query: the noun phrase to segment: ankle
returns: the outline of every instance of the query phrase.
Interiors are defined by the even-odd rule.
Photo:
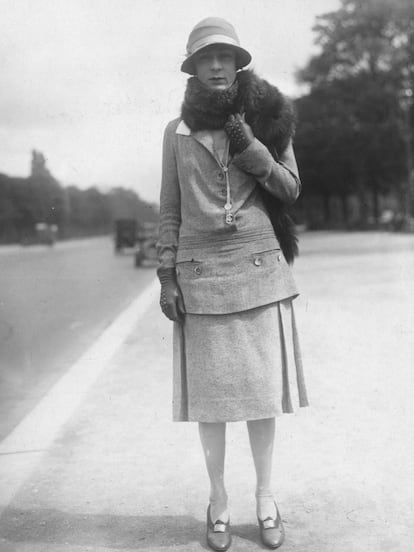
[[[263,492],[259,494],[256,493],[256,509],[257,517],[262,521],[269,517],[275,520],[276,514],[276,508],[274,498],[272,493],[268,492],[264,493]]]
[[[212,522],[214,523],[218,520],[222,520],[225,524],[229,520],[228,499],[226,492],[218,494],[210,494],[210,514]]]
[[[216,503],[227,504],[228,500],[228,496],[226,490],[222,487],[220,488],[211,488],[210,490],[210,494],[209,498],[211,504]]]

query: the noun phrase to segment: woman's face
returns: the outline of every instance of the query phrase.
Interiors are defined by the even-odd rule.
[[[236,77],[236,58],[235,51],[230,47],[223,45],[213,45],[203,49],[195,55],[194,61],[196,69],[196,76],[204,85],[213,90],[224,90],[230,87],[233,83]]]

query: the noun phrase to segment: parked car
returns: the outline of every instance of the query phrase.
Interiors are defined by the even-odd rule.
[[[135,255],[134,260],[136,268],[137,267],[141,266],[144,261],[147,260],[155,262],[157,258],[156,244],[158,239],[158,223],[148,222],[144,222],[139,225],[137,235],[137,240],[135,248]]]
[[[114,247],[116,253],[120,253],[126,247],[132,248],[136,245],[138,226],[136,220],[132,219],[119,219],[114,221]]]
[[[124,248],[133,248],[134,260],[135,267],[141,266],[145,260],[155,261],[157,257],[156,249],[156,245],[158,237],[158,223],[150,222],[140,222],[134,219],[119,219],[115,221],[114,236],[115,253],[121,253]]]

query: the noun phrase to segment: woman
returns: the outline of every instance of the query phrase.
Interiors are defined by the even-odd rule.
[[[180,69],[192,76],[188,81],[180,118],[169,123],[164,134],[158,272],[161,284],[161,306],[165,315],[174,322],[174,367],[173,416],[175,421],[197,421],[211,487],[207,518],[207,542],[213,550],[226,550],[231,544],[228,503],[224,480],[225,435],[226,422],[246,420],[257,477],[256,495],[258,520],[262,542],[269,548],[277,548],[284,540],[284,529],[271,489],[271,469],[276,415],[293,411],[295,399],[301,407],[307,404],[292,303],[297,291],[287,260],[292,261],[297,243],[288,218],[283,212],[283,204],[293,203],[299,194],[300,183],[292,145],[294,119],[290,105],[276,88],[249,71],[239,71],[251,62],[251,55],[240,46],[235,30],[228,22],[219,18],[207,18],[194,27],[189,37],[186,58]]]

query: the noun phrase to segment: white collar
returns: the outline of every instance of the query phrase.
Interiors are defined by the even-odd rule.
[[[190,136],[191,134],[191,130],[185,122],[184,120],[181,120],[176,130],[176,134],[178,134],[186,136]]]

